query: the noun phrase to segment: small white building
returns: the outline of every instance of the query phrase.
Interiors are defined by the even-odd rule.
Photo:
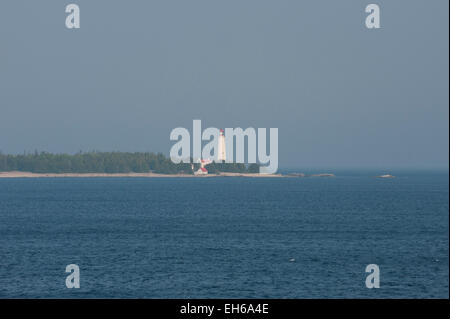
[[[207,175],[208,173],[207,169],[203,167],[201,167],[196,171],[195,170],[194,175]]]
[[[206,170],[205,166],[212,163],[213,162],[209,159],[205,159],[207,160],[200,160],[200,168],[196,171],[194,171],[194,175],[207,175],[208,173],[207,168]],[[192,163],[192,170],[194,170],[194,166]]]

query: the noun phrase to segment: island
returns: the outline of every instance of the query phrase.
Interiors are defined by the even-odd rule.
[[[259,174],[259,164],[223,163],[207,162],[207,174],[197,174],[205,166],[203,161],[195,161],[191,159],[191,163],[183,163],[175,164],[167,157],[160,153],[138,152],[79,152],[75,154],[56,154],[38,151],[31,153],[17,154],[13,155],[0,153],[0,178],[31,178],[54,177],[198,177],[202,178],[217,177],[250,177],[261,178],[292,177],[335,177],[332,173],[307,175],[303,173],[277,174]]]
[[[201,161],[197,162],[191,159],[191,163],[173,163],[170,159],[161,153],[135,152],[81,152],[74,154],[54,154],[46,152],[37,152],[13,155],[0,153],[0,170],[2,176],[14,176],[18,175],[29,176],[69,176],[75,175],[104,176],[112,174],[119,176],[148,176],[171,175],[193,175],[199,168],[203,166]],[[237,163],[220,163],[210,162],[207,167],[209,174],[223,174],[227,173],[242,174],[255,174],[259,173],[259,164],[253,164],[248,165]]]

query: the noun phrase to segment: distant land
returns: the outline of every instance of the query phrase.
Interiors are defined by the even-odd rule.
[[[81,152],[74,154],[54,154],[46,152],[35,152],[30,154],[12,155],[7,155],[0,153],[0,172],[10,172],[9,176],[16,175],[20,172],[27,173],[29,177],[41,174],[110,174],[128,174],[129,177],[134,174],[158,175],[193,175],[195,170],[200,167],[200,163],[183,163],[175,164],[167,157],[160,153],[128,152]],[[211,163],[207,167],[209,174],[223,174],[227,173],[244,174],[255,174],[259,173],[259,164],[253,164],[248,165],[236,163]],[[8,174],[1,174],[4,177]]]
[[[145,178],[160,177],[165,177],[169,178],[174,177],[201,178],[216,177],[249,177],[262,178],[266,177],[270,178],[277,177],[291,177],[287,175],[275,174],[244,173],[222,172],[213,174],[201,175],[187,174],[183,173],[171,174],[161,174],[149,172],[150,173],[36,173],[16,171],[12,171],[8,172],[0,172],[0,179],[3,178],[50,178],[79,177],[83,178],[94,177],[141,177]]]
[[[74,154],[57,154],[35,151],[37,152],[14,155],[0,153],[0,178],[23,178],[46,177],[322,177],[332,177],[336,175],[329,173],[307,175],[303,173],[277,174],[259,174],[259,164],[223,163],[212,163],[207,165],[207,174],[199,176],[193,173],[201,167],[201,163],[183,163],[175,164],[167,157],[160,153],[134,152],[81,152]]]

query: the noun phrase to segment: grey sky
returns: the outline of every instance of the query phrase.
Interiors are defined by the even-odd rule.
[[[208,0],[97,1],[77,0],[70,1],[48,0],[37,1],[1,0],[0,5],[0,150],[6,153],[40,150],[71,153],[82,150],[161,151],[167,155],[173,143],[169,139],[170,130],[180,126],[192,129],[192,119],[201,119],[204,127],[279,127],[279,167],[379,167],[383,168],[408,167],[448,168],[449,152],[449,82],[448,1],[375,1],[381,8],[381,30],[365,29],[365,6],[373,1]],[[65,6],[69,3],[79,4],[81,11],[81,30],[65,29]]]

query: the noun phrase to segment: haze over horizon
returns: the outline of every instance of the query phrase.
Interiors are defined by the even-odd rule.
[[[260,0],[213,2],[204,0],[176,1],[100,1],[72,0],[81,8],[81,27],[78,31],[65,29],[65,3],[53,0],[43,2],[6,0],[0,3],[0,151],[15,154],[37,150],[58,153],[75,153],[81,151],[163,152],[166,156],[174,142],[169,140],[170,130],[182,126],[192,131],[192,120],[201,118],[203,127],[279,128],[279,168],[404,168],[449,169],[449,62],[448,1],[377,1],[381,9],[381,29],[369,30],[364,27],[366,1],[321,1]]]

